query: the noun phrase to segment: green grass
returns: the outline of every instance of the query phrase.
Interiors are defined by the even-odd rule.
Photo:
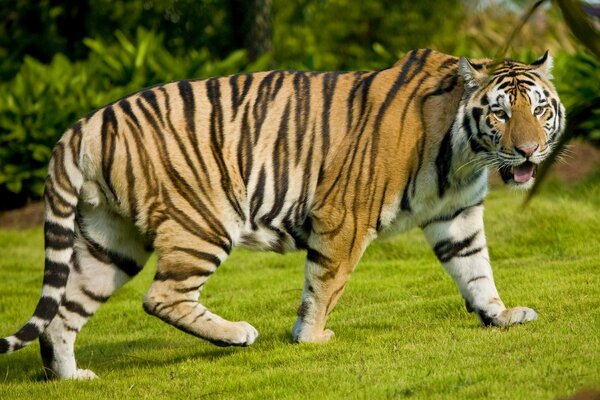
[[[467,313],[452,280],[444,273],[418,230],[387,241],[373,243],[360,263],[328,324],[337,334],[327,345],[292,345],[289,334],[301,294],[304,253],[281,255],[236,250],[204,289],[203,303],[226,318],[251,322],[262,335],[250,348],[219,348],[185,334],[142,312],[141,301],[153,274],[154,260],[149,263],[143,273],[122,289],[93,317],[80,335],[76,348],[79,365],[94,370],[102,379],[89,382],[43,382],[37,343],[11,355],[0,357],[0,399],[39,398],[294,398],[551,399],[568,395],[587,387],[600,387],[600,180],[597,176],[587,184],[566,190],[551,184],[525,211],[520,208],[522,197],[504,189],[493,190],[486,203],[486,226],[497,286],[507,306],[525,305],[537,309],[541,316],[534,323],[503,329],[479,327],[475,316]],[[43,253],[41,228],[22,232],[0,230],[0,334],[11,334],[31,315],[41,288]]]

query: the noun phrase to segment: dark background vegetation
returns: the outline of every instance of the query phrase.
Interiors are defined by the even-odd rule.
[[[411,48],[429,47],[455,55],[494,57],[503,46],[531,1],[422,0],[383,0],[362,2],[351,0],[153,0],[131,1],[95,0],[0,0],[0,177],[0,209],[16,207],[41,196],[47,164],[52,148],[62,133],[79,118],[94,109],[152,84],[186,78],[198,78],[271,68],[332,70],[375,69],[387,67]],[[555,58],[555,80],[564,103],[570,108],[597,102],[600,91],[600,66],[597,58],[574,39],[558,5],[548,0],[535,12],[512,42],[505,56],[531,62],[549,48]],[[600,138],[600,112],[588,107],[586,116],[577,126],[581,136],[596,144]],[[584,10],[593,15],[598,8],[588,4]]]

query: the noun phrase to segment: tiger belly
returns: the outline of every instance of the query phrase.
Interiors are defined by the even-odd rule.
[[[253,227],[249,222],[244,228],[241,234],[240,243],[241,246],[254,250],[274,251],[280,253],[297,250],[303,247],[281,226],[277,227],[257,224]]]

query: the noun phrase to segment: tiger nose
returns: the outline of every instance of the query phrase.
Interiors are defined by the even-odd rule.
[[[519,154],[525,157],[529,157],[538,149],[539,145],[537,144],[527,144],[529,145],[525,145],[515,146],[515,151]]]

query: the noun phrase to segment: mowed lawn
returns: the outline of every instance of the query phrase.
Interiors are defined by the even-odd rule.
[[[79,336],[76,350],[80,367],[93,369],[101,379],[87,382],[44,382],[37,342],[15,354],[0,356],[0,399],[152,398],[277,398],[319,399],[323,398],[518,399],[554,399],[570,395],[584,388],[600,388],[600,174],[570,189],[551,184],[525,209],[521,209],[522,195],[503,188],[493,189],[486,203],[486,226],[497,286],[507,306],[533,306],[540,314],[538,321],[505,329],[479,327],[475,316],[467,312],[451,278],[442,270],[419,230],[371,245],[352,277],[327,325],[337,333],[330,343],[323,345],[296,345],[289,338],[301,292],[304,252],[282,255],[236,250],[206,286],[202,298],[205,305],[228,319],[250,321],[261,333],[256,343],[248,348],[219,348],[181,332],[144,313],[140,304],[154,272],[154,258],[140,275],[122,289],[92,318]],[[41,288],[43,256],[42,229],[24,231],[0,231],[0,335],[12,334],[31,315]]]

